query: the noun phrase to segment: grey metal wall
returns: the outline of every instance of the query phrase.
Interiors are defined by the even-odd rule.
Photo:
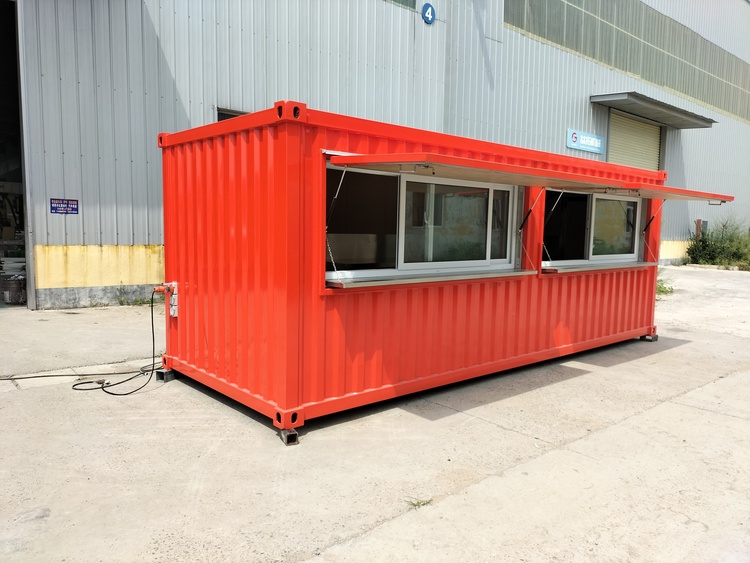
[[[750,28],[750,8],[745,0],[676,1],[672,0],[641,0],[646,4],[693,30],[713,43],[744,60],[750,63],[750,43],[747,39]]]
[[[137,244],[160,243],[162,238],[160,160],[154,141],[162,123],[157,102],[163,93],[159,79],[164,61],[156,31],[147,13],[139,2],[113,2],[60,0],[53,2],[41,0],[18,2],[22,74],[22,94],[27,191],[31,215],[31,239],[34,244]],[[49,198],[78,198],[80,207],[79,215],[49,215]]]
[[[434,0],[438,21],[428,27],[417,12],[384,0],[321,0],[314,2],[271,0],[110,0],[27,0],[19,3],[27,176],[35,244],[158,244],[162,241],[160,159],[155,139],[159,131],[176,131],[216,120],[216,107],[246,111],[264,109],[279,99],[297,99],[315,108],[588,158],[602,157],[565,148],[565,133],[569,127],[607,136],[607,111],[588,102],[589,95],[633,90],[719,121],[710,131],[672,131],[667,135],[666,166],[674,185],[738,194],[737,215],[750,218],[749,124],[503,26],[503,0]],[[672,206],[664,226],[665,234],[682,233],[696,206]],[[724,47],[747,60],[746,35],[711,28]],[[81,215],[49,217],[49,197],[80,199]],[[748,22],[750,3],[722,0],[725,19]],[[700,209],[700,217],[710,220],[717,211]],[[696,11],[695,3],[678,3],[688,12]],[[660,9],[671,3],[652,0],[648,3]]]

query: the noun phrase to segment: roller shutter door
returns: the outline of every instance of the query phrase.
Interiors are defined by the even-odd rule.
[[[659,126],[628,118],[613,111],[610,115],[609,150],[608,160],[613,163],[653,170],[659,170],[659,161],[661,132]]]

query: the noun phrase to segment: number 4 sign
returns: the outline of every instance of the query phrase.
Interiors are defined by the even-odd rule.
[[[430,25],[434,22],[435,18],[435,10],[433,6],[429,3],[424,3],[421,14],[423,19],[426,24]]]

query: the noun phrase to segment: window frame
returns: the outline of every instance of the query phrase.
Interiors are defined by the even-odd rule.
[[[394,268],[362,269],[353,270],[349,269],[325,271],[326,277],[326,281],[333,281],[343,279],[370,279],[381,278],[386,279],[397,276],[399,272],[398,267]],[[324,174],[327,176],[329,170],[336,170],[344,172],[344,174],[351,172],[399,178],[400,174],[396,173],[370,170],[351,167],[345,167],[333,165],[326,160],[326,164]],[[326,262],[328,259],[329,245],[326,232],[326,245],[325,250]],[[398,184],[397,207],[399,204],[401,185],[400,180]],[[397,245],[399,236],[398,231],[398,216],[396,233]],[[328,207],[326,203],[325,210],[325,217],[327,220],[328,212]],[[397,248],[396,266],[398,266],[398,246]],[[324,204],[327,200],[327,194],[324,192]],[[323,179],[326,186],[327,177]],[[397,215],[401,211],[397,208]]]
[[[592,194],[592,201],[591,210],[589,216],[589,231],[588,260],[595,262],[634,262],[638,260],[640,253],[640,243],[639,239],[640,227],[640,220],[642,212],[641,198],[616,195]],[[596,204],[597,200],[609,200],[635,202],[636,208],[633,217],[633,227],[634,249],[632,253],[620,254],[612,254],[595,256],[593,252],[596,215]]]
[[[515,202],[514,195],[518,191],[514,186],[435,177],[428,177],[401,173],[399,195],[399,220],[397,238],[398,249],[397,254],[397,270],[403,271],[442,273],[448,271],[509,268],[513,268],[513,254],[512,250],[513,228]],[[464,187],[487,190],[488,201],[486,218],[487,220],[485,236],[485,260],[471,260],[431,262],[405,262],[406,204],[407,187],[408,182],[426,185],[435,184],[453,187]],[[504,191],[509,193],[508,226],[508,235],[506,243],[506,259],[491,259],[492,217],[495,191]],[[443,215],[445,210],[443,206]]]
[[[515,269],[517,238],[516,227],[518,219],[518,202],[519,186],[478,182],[439,177],[428,177],[401,173],[399,174],[349,167],[347,171],[368,174],[394,176],[399,177],[399,188],[397,202],[398,212],[396,237],[397,245],[396,268],[325,271],[325,281],[368,280],[383,280],[405,278],[434,274],[441,275],[504,272]],[[486,259],[443,262],[404,263],[404,249],[406,216],[406,182],[486,189],[488,193],[486,243]],[[491,259],[492,217],[495,191],[503,191],[509,193],[507,222],[506,258],[498,259]],[[344,170],[344,168],[327,163],[324,171],[327,175],[329,169]],[[326,240],[326,261],[328,258],[328,244]]]
[[[629,263],[639,261],[641,250],[640,232],[641,218],[644,208],[644,198],[619,195],[600,194],[582,191],[547,188],[547,191],[558,193],[568,193],[588,196],[588,200],[586,220],[586,238],[585,257],[581,259],[567,260],[545,260],[545,250],[542,251],[542,268],[549,268],[598,264]],[[633,253],[600,255],[593,255],[595,223],[596,203],[599,200],[627,201],[637,203],[634,215],[634,249]]]

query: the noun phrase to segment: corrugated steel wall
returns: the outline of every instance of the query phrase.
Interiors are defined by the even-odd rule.
[[[744,60],[750,63],[750,42],[742,39],[747,37],[750,26],[750,11],[745,0],[712,0],[708,2],[676,2],[672,0],[641,0],[646,4],[693,30],[713,43]]]
[[[301,240],[291,235],[300,226],[300,206],[298,194],[288,188],[300,183],[286,178],[299,168],[299,146],[295,147],[296,162],[285,165],[286,135],[280,133],[279,127],[253,129],[164,149],[165,205],[172,210],[166,217],[166,278],[178,282],[179,316],[169,322],[167,337],[170,352],[183,361],[257,395],[282,402],[289,372],[297,369],[297,342],[288,335],[298,333],[297,284]]]
[[[25,88],[23,92],[26,176],[34,244],[143,244],[160,243],[162,239],[161,178],[160,158],[154,140],[163,123],[157,102],[161,95],[159,66],[163,58],[156,30],[148,13],[139,2],[107,2],[63,0],[51,2],[18,2],[20,29],[23,46],[22,72]],[[79,199],[79,215],[49,217],[49,199],[57,197]]]
[[[19,1],[23,59],[27,179],[31,198],[34,244],[158,244],[162,240],[160,164],[155,138],[158,131],[175,131],[215,121],[217,107],[246,111],[263,109],[280,99],[299,99],[314,108],[587,158],[603,158],[564,147],[567,127],[607,136],[607,110],[588,102],[589,95],[633,90],[719,121],[710,131],[672,131],[667,135],[666,166],[674,185],[734,194],[739,198],[732,206],[739,217],[750,217],[747,148],[750,144],[750,125],[628,75],[504,27],[502,0],[434,0],[438,20],[431,27],[423,23],[419,13],[385,0],[321,0],[317,2],[213,0],[114,0],[106,3],[93,0]],[[664,224],[665,236],[685,232],[695,214],[710,220],[727,212],[685,203],[668,206]],[[707,28],[718,43],[742,57],[747,57],[746,38],[733,22],[725,31],[712,24]],[[80,199],[81,215],[48,217],[49,197]],[[745,2],[722,0],[722,19],[746,23],[748,7]],[[701,8],[679,4],[687,19],[699,26]],[[676,7],[652,0],[654,7],[672,12]]]
[[[531,167],[552,168],[557,157],[535,156],[509,148],[354,119],[301,108],[298,120],[288,117],[294,104],[279,106],[285,118],[276,120],[276,108],[185,134],[164,137],[165,205],[171,210],[165,219],[167,279],[178,284],[178,316],[168,318],[166,364],[269,416],[283,429],[301,425],[304,419],[652,333],[657,269],[655,265],[593,271],[509,276],[482,280],[461,280],[340,290],[325,288],[326,158],[323,149],[368,153],[427,152],[484,160],[540,158]],[[534,206],[524,234],[530,256],[541,257],[541,238],[533,244],[532,225],[542,226],[544,205]],[[596,177],[603,166],[577,167],[577,175]],[[646,173],[632,179],[639,182],[659,175]],[[529,209],[535,201],[528,197],[525,204]],[[656,233],[646,235],[655,244]]]

